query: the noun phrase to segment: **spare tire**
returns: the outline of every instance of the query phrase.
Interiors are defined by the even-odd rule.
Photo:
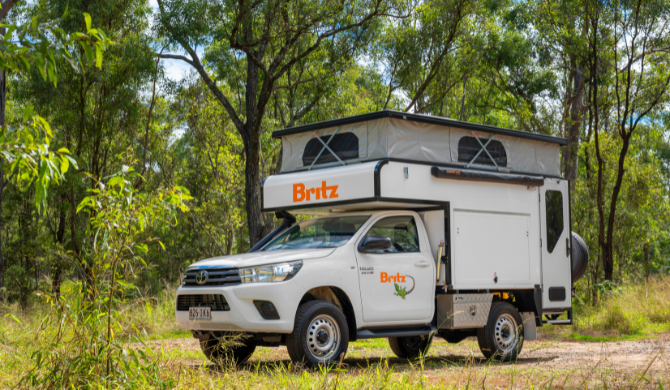
[[[572,280],[573,284],[583,277],[586,272],[588,265],[588,260],[589,254],[588,249],[584,241],[581,236],[574,232],[572,232],[572,248],[571,252],[572,258]]]

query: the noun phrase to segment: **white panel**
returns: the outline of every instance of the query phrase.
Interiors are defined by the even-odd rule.
[[[272,176],[268,177],[263,184],[263,209],[306,207],[315,207],[322,203],[341,202],[359,199],[366,199],[374,196],[374,172],[377,162],[370,162],[359,164]]]
[[[382,197],[398,199],[420,199],[425,201],[450,202],[450,209],[465,209],[485,211],[514,213],[530,215],[530,239],[531,279],[533,284],[541,284],[539,208],[538,193],[537,188],[528,189],[524,186],[481,182],[473,182],[434,178],[430,173],[431,165],[410,164],[398,162],[390,162],[382,167],[380,174],[380,192]],[[452,280],[453,289],[465,289],[469,286],[462,286]],[[451,245],[452,267],[459,261],[454,258],[454,246]],[[454,218],[451,218],[451,234],[453,239],[455,232]],[[410,175],[405,179],[403,170],[406,166]],[[488,245],[485,241],[479,245]]]
[[[455,229],[452,234],[455,255],[452,260],[455,266],[454,282],[464,288],[468,286],[475,288],[506,288],[531,286],[529,243],[529,223],[530,215],[516,215],[454,210],[453,216]],[[497,283],[493,280],[497,276]]]

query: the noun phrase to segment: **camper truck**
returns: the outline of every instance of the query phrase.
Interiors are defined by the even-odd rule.
[[[281,173],[264,179],[262,186],[262,211],[275,213],[281,224],[246,254],[218,257],[196,262],[187,268],[176,294],[176,321],[199,340],[204,354],[213,361],[232,359],[240,364],[250,357],[257,346],[286,346],[292,361],[312,365],[326,365],[339,360],[351,341],[370,338],[387,338],[393,352],[400,358],[415,358],[426,352],[435,336],[453,344],[475,336],[485,358],[512,361],[521,353],[524,340],[535,340],[538,326],[572,324],[574,284],[585,272],[589,255],[583,240],[571,230],[569,181],[561,177],[559,154],[567,139],[429,116],[387,110],[286,129],[272,133],[282,144]]]

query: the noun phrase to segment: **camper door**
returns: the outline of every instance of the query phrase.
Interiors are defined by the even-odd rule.
[[[543,311],[547,313],[554,309],[559,313],[571,307],[571,271],[568,184],[567,180],[546,179],[544,186],[540,187],[540,199],[542,262],[542,279]]]

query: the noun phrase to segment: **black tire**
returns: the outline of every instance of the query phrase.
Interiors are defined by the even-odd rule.
[[[523,324],[520,316],[518,312],[510,303],[504,302],[496,302],[492,304],[486,326],[482,328],[478,329],[477,336],[480,349],[484,356],[488,359],[492,359],[502,361],[511,361],[516,360],[522,349],[523,343]]]
[[[572,259],[572,280],[573,284],[583,277],[587,270],[588,265],[589,255],[588,248],[583,239],[576,233],[572,231],[572,247],[571,251]]]
[[[426,354],[432,343],[432,336],[411,336],[407,337],[388,337],[389,344],[392,350],[397,357],[405,359],[415,359],[421,356],[422,353]]]
[[[210,337],[209,339],[200,341],[200,345],[203,352],[209,360],[218,365],[223,365],[233,361],[238,365],[242,364],[248,360],[254,352],[256,347],[254,343],[236,340],[236,343],[241,343],[241,345],[224,345],[227,343],[216,337]]]
[[[333,304],[317,300],[304,303],[297,310],[293,332],[287,336],[287,349],[291,360],[295,363],[303,363],[310,367],[317,366],[328,366],[339,361],[341,354],[346,353],[348,347],[349,335],[348,326],[346,318],[339,308]]]

